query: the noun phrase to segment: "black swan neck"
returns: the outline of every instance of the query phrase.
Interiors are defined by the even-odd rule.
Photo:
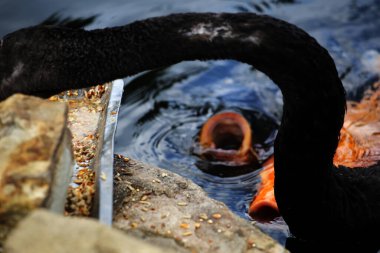
[[[103,30],[95,30],[89,33],[97,38],[103,38],[102,51],[108,59],[104,59],[109,65],[108,73],[115,71],[108,79],[130,75],[143,71],[188,60],[234,59],[251,65],[268,75],[281,89],[284,99],[283,119],[275,147],[276,167],[281,181],[282,171],[287,174],[299,172],[301,163],[303,174],[306,166],[314,165],[315,170],[308,169],[309,177],[325,177],[332,166],[332,160],[336,149],[345,111],[345,93],[334,63],[328,52],[306,33],[297,27],[271,17],[252,14],[193,14],[179,14],[139,21],[126,26]],[[120,51],[115,56],[115,47]]]
[[[136,22],[126,26],[103,30],[96,30],[91,32],[91,36],[103,37],[103,53],[112,59],[104,60],[108,63],[112,62],[107,73],[116,72],[110,78],[117,76],[121,77],[134,74],[142,71],[189,60],[233,59],[250,64],[270,77],[280,88],[284,97],[284,112],[279,137],[276,143],[276,163],[282,164],[275,169],[286,171],[293,170],[297,171],[298,164],[309,165],[313,163],[318,169],[318,173],[324,176],[331,167],[345,113],[345,93],[334,63],[327,51],[323,48],[311,37],[299,28],[279,20],[270,17],[251,14],[190,14],[173,15]],[[116,46],[119,50],[115,56]],[[317,176],[310,172],[311,177]]]

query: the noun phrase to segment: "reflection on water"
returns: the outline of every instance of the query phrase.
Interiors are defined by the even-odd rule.
[[[254,135],[259,138],[255,147],[263,160],[273,153],[272,145],[281,115],[282,98],[280,92],[266,76],[254,70],[249,66],[232,61],[217,61],[215,62],[191,62],[179,64],[165,69],[153,71],[128,80],[121,111],[116,143],[116,152],[171,170],[191,179],[202,187],[213,197],[226,203],[233,211],[246,218],[247,205],[255,192],[255,185],[257,181],[257,171],[234,177],[222,178],[204,173],[195,166],[199,160],[192,152],[193,146],[202,125],[211,115],[226,109],[239,111],[252,123]],[[85,26],[90,29],[121,25],[143,18],[181,12],[252,12],[269,14],[299,25],[314,36],[332,54],[345,87],[350,98],[359,99],[366,87],[379,77],[367,65],[368,51],[372,55],[380,52],[380,0],[339,0],[335,1],[327,0],[198,0],[186,1],[164,0],[129,0],[95,1],[3,0],[0,4],[0,36],[23,27],[38,24],[45,20],[50,24],[67,24],[78,27]],[[288,233],[286,226],[280,218],[270,224],[258,224],[283,244]],[[75,19],[64,19],[71,16]]]

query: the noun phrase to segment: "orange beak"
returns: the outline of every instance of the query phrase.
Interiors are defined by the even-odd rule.
[[[233,112],[222,112],[211,117],[202,127],[200,135],[200,143],[203,149],[201,153],[205,157],[212,160],[231,162],[235,165],[247,164],[254,160],[257,160],[257,156],[251,148],[251,141],[252,135],[250,126],[246,119],[240,114]]]
[[[248,212],[250,216],[256,220],[263,222],[266,222],[280,216],[279,210],[275,199],[274,192],[274,157],[272,156],[264,163],[263,167],[264,167],[260,173],[261,183],[259,187],[258,192],[250,205]]]

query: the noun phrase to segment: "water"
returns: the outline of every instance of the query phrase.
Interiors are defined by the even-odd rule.
[[[238,111],[244,114],[253,125],[253,132],[257,139],[256,147],[262,160],[273,153],[272,145],[281,116],[282,99],[279,90],[266,76],[247,65],[232,61],[221,61],[199,62],[195,61],[182,63],[167,68],[144,73],[127,79],[116,137],[116,152],[168,169],[191,179],[205,189],[210,196],[226,203],[234,212],[243,217],[249,219],[246,214],[247,206],[255,192],[255,186],[258,181],[256,171],[234,177],[222,178],[202,172],[196,165],[200,159],[192,153],[201,126],[211,115],[226,109]],[[370,61],[380,52],[380,0],[334,0],[208,0],[177,1],[171,0],[144,0],[80,1],[72,0],[62,1],[40,0],[31,1],[23,0],[2,0],[0,4],[0,36],[23,27],[38,24],[54,13],[58,13],[62,17],[96,17],[94,22],[87,26],[87,29],[100,28],[125,24],[139,19],[179,12],[257,12],[272,15],[296,24],[314,36],[333,56],[349,97],[358,100],[365,88],[378,78],[376,71]],[[286,225],[279,219],[269,224],[260,224],[264,229],[283,244],[288,234]]]

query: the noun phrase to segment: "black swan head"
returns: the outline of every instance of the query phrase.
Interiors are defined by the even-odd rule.
[[[275,193],[279,209],[294,236],[308,240],[325,239],[350,242],[355,241],[378,240],[377,231],[380,226],[380,177],[378,167],[352,171],[344,168],[334,168],[332,161],[337,145],[345,113],[345,93],[333,60],[325,49],[314,39],[298,27],[272,17],[253,14],[235,14],[189,13],[149,19],[118,27],[88,31],[76,29],[40,26],[23,29],[4,37],[0,51],[0,100],[18,92],[46,96],[71,88],[80,88],[135,74],[139,72],[188,60],[233,59],[250,64],[270,77],[281,89],[284,99],[284,107],[282,121],[275,144]]]

